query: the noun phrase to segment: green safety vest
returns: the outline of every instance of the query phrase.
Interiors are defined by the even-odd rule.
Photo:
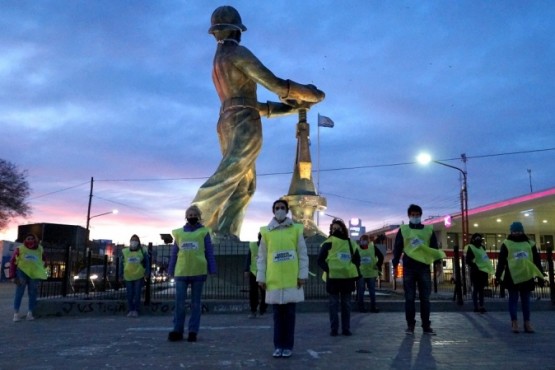
[[[143,267],[144,253],[145,253],[141,246],[140,249],[136,251],[131,251],[130,248],[123,248],[122,252],[124,260],[123,261],[123,274],[124,280],[129,281],[134,281],[143,278],[146,270],[144,266]]]
[[[508,266],[514,284],[518,284],[537,277],[543,278],[543,274],[541,272],[533,262],[532,247],[536,244],[532,241],[517,242],[506,240],[502,243],[508,248]]]
[[[363,249],[359,247],[360,261],[360,270],[362,277],[367,278],[374,278],[379,276],[379,273],[377,265],[378,261],[375,251],[374,243],[370,242],[367,249]]]
[[[254,275],[256,276],[257,272],[257,265],[258,247],[258,243],[256,242],[250,242],[249,244],[249,248],[251,253],[250,266],[250,272]]]
[[[204,240],[206,235],[210,233],[209,229],[205,227],[203,227],[191,232],[186,232],[181,228],[171,231],[179,250],[176,263],[174,276],[179,277],[195,276],[207,274],[207,261],[205,255],[205,247]]]
[[[303,238],[303,225],[299,224],[294,224],[290,227],[274,229],[270,231],[265,226],[260,229],[261,234],[267,248],[266,286],[268,291],[297,287],[299,270],[299,263],[297,247],[299,238]]]
[[[444,251],[432,248],[428,245],[434,228],[426,224],[423,229],[413,229],[408,226],[410,225],[402,225],[400,228],[404,241],[404,253],[411,258],[415,260],[428,265],[439,259],[445,258],[446,256]]]
[[[359,277],[356,265],[352,261],[352,257],[351,248],[348,240],[341,239],[334,236],[331,236],[322,243],[321,247],[326,243],[331,243],[331,247],[329,251],[326,260],[329,270],[329,277],[332,279],[346,279]],[[325,281],[327,280],[326,271],[321,278]]]
[[[470,244],[465,247],[468,251],[469,247],[472,250],[474,257],[473,261],[476,265],[479,270],[492,275],[495,273],[494,269],[486,251],[482,248],[477,247],[472,244]]]
[[[47,272],[44,266],[44,263],[42,258],[43,254],[43,247],[39,244],[38,248],[34,249],[30,249],[23,245],[18,246],[19,254],[16,258],[16,264],[19,269],[32,279],[47,280]]]

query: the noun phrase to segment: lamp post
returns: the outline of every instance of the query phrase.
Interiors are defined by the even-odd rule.
[[[426,154],[420,154],[417,158],[418,162],[422,164],[426,164],[430,162],[430,161],[443,166],[455,169],[462,174],[463,182],[460,193],[461,216],[462,230],[462,238],[463,246],[467,246],[468,242],[469,227],[468,220],[468,203],[467,180],[467,172],[461,168],[451,165],[435,160],[431,159],[430,155]],[[466,162],[466,155],[462,153],[461,158],[465,164]]]
[[[460,192],[461,222],[463,249],[468,243],[469,232],[468,213],[468,203],[467,180],[467,172],[461,168],[435,160],[433,160],[429,154],[423,153],[417,156],[417,161],[422,164],[426,164],[430,162],[433,162],[440,165],[454,169],[460,172],[462,176],[463,182]],[[462,285],[464,294],[466,294],[466,288],[465,265],[463,259],[462,264]],[[460,155],[463,163],[466,163],[466,156],[464,153]],[[462,303],[462,295],[459,299],[459,303]]]
[[[117,214],[119,211],[115,209],[111,211],[102,213],[96,215],[90,216],[90,207],[87,215],[86,232],[86,245],[84,253],[85,253],[84,258],[86,259],[87,252],[89,243],[90,221],[90,220],[94,218],[99,217],[110,214]]]

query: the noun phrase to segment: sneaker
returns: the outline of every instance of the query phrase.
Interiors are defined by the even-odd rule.
[[[127,315],[127,317],[131,318],[132,316],[133,318],[133,311],[129,311]]]
[[[197,333],[193,332],[189,332],[187,340],[189,342],[196,342],[197,340]]]
[[[249,319],[253,319],[257,317],[257,316],[256,312],[251,312],[248,317]]]
[[[347,336],[352,336],[352,332],[350,330],[346,329],[347,330],[342,330],[342,335]]]
[[[283,353],[283,350],[279,348],[276,348],[273,353],[272,355],[275,359],[276,358],[282,357]]]
[[[292,355],[292,350],[288,349],[284,349],[282,352],[282,357],[287,358],[291,357]]]
[[[136,318],[140,316],[139,315],[138,311],[132,311],[132,317]]]
[[[427,328],[423,328],[423,333],[429,335],[433,335],[433,336],[437,335],[435,331],[430,327],[425,327]]]
[[[26,316],[26,320],[31,321],[35,319],[32,313],[33,312],[28,312]]]
[[[168,341],[175,342],[175,341],[179,341],[183,340],[183,333],[175,331],[171,331],[168,335]]]
[[[414,331],[415,329],[414,325],[410,325],[405,329],[405,333],[408,335],[414,335]]]
[[[14,313],[13,320],[14,322],[18,322],[21,321],[21,318],[18,313]]]

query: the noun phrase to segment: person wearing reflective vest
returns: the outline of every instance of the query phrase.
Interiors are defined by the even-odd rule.
[[[470,278],[472,286],[472,296],[474,307],[474,312],[481,313],[487,312],[484,306],[484,288],[488,285],[489,275],[494,275],[494,270],[491,262],[483,245],[483,238],[481,234],[476,233],[471,236],[470,243],[464,248],[465,256],[465,261],[470,270]]]
[[[20,321],[19,311],[26,287],[28,291],[28,312],[26,318],[28,320],[34,320],[33,312],[36,306],[37,300],[37,290],[39,280],[47,280],[47,273],[43,249],[39,242],[38,238],[33,234],[27,234],[23,241],[23,245],[17,246],[10,260],[9,274],[9,278],[13,280],[16,285],[16,289],[14,301],[14,312],[13,321],[16,322]]]
[[[246,259],[244,273],[249,282],[249,303],[251,311],[249,318],[256,318],[257,314],[264,315],[267,309],[267,305],[265,301],[265,290],[259,286],[256,280],[258,251],[261,238],[261,233],[259,232],[257,241],[249,242],[249,250]]]
[[[365,289],[368,289],[370,300],[370,312],[378,314],[379,310],[376,306],[376,291],[375,293],[376,282],[381,272],[384,257],[381,251],[370,239],[368,235],[362,235],[359,241],[360,267],[360,272],[361,276],[357,282],[357,300],[359,312],[367,312],[367,311],[364,305],[364,297]],[[382,241],[386,237],[381,234],[376,242]]]
[[[323,271],[323,278],[326,283],[326,290],[329,295],[329,315],[331,332],[330,336],[337,336],[339,327],[339,307],[341,311],[341,320],[342,334],[346,336],[352,335],[350,328],[351,304],[351,297],[352,293],[355,289],[355,283],[359,277],[358,267],[360,263],[360,257],[356,243],[352,242],[349,237],[348,229],[342,220],[338,219],[334,219],[330,225],[330,233],[328,238],[322,243],[318,257],[317,262],[319,266]]]
[[[534,241],[530,240],[524,232],[523,224],[519,222],[513,222],[510,226],[510,234],[501,246],[499,256],[497,268],[495,273],[496,279],[496,285],[502,282],[503,286],[509,291],[509,298],[508,307],[511,320],[511,328],[514,333],[519,333],[519,327],[517,318],[518,300],[520,295],[522,311],[524,322],[524,332],[533,334],[534,330],[530,321],[531,312],[530,305],[530,292],[535,289],[535,278],[542,287],[544,283],[544,276],[539,254]]]
[[[308,277],[308,258],[307,249],[303,235],[304,227],[300,224],[295,224],[287,215],[289,208],[287,201],[281,199],[275,201],[272,206],[274,216],[268,225],[260,229],[261,236],[257,262],[257,281],[262,288],[266,290],[266,303],[271,304],[273,308],[274,330],[274,348],[273,357],[291,357],[294,345],[294,339],[296,312],[296,303],[304,301],[304,292],[303,287]]]
[[[140,308],[142,289],[145,278],[150,277],[150,261],[148,253],[142,247],[139,237],[134,234],[130,239],[130,247],[122,249],[122,261],[121,265],[126,288],[126,295],[128,307],[128,312],[127,317],[138,317]]]
[[[403,271],[403,283],[405,298],[405,316],[407,323],[407,328],[404,332],[408,335],[414,335],[416,308],[415,310],[416,290],[418,286],[420,305],[420,315],[424,334],[435,335],[435,331],[431,328],[430,313],[431,309],[430,298],[432,285],[430,265],[434,263],[438,274],[442,268],[442,260],[445,256],[444,252],[438,249],[438,243],[432,226],[421,224],[422,208],[412,203],[408,208],[409,224],[401,226],[395,238],[392,263],[395,272],[402,255]]]
[[[176,291],[174,317],[174,328],[168,335],[168,341],[179,341],[183,339],[186,311],[187,289],[191,286],[191,314],[188,324],[188,336],[187,341],[196,343],[199,330],[202,307],[201,298],[204,284],[208,273],[216,274],[216,264],[209,229],[203,226],[201,222],[201,210],[195,205],[191,205],[186,211],[186,218],[187,222],[184,227],[173,230],[172,234],[175,241],[171,251],[168,272],[170,276],[174,278]]]

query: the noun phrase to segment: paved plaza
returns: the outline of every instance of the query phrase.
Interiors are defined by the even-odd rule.
[[[12,322],[12,284],[2,283],[0,287],[1,316],[0,327],[2,342],[0,349],[0,369],[93,369],[110,368],[123,369],[140,368],[163,369],[237,369],[250,368],[299,369],[496,369],[555,369],[555,354],[552,347],[555,336],[555,315],[549,305],[533,303],[532,321],[536,329],[536,334],[511,333],[508,313],[504,310],[478,314],[466,310],[436,311],[432,302],[432,325],[438,336],[424,335],[418,326],[414,336],[404,334],[405,322],[402,310],[377,313],[352,313],[352,336],[329,337],[328,315],[324,311],[298,313],[294,353],[290,359],[272,359],[272,314],[249,320],[244,313],[203,313],[198,342],[167,342],[167,334],[171,329],[172,314],[144,315],[138,318],[128,318],[124,315],[80,315],[39,317],[33,321]]]

